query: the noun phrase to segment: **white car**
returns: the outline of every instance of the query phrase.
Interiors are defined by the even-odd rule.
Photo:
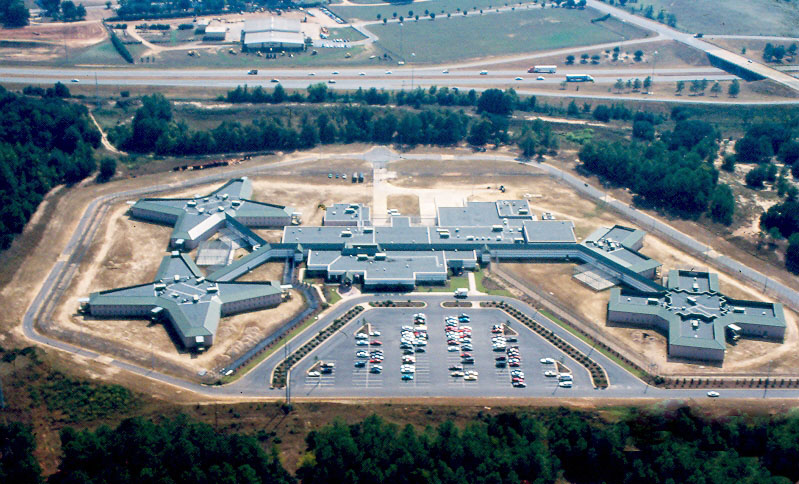
[[[441,72],[444,74],[448,74],[449,72],[449,70],[447,69],[445,69]]]
[[[539,76],[535,79],[539,81],[545,80],[545,77],[543,76]]]
[[[356,340],[356,345],[359,346],[368,346],[369,344],[367,340],[358,340],[357,342]]]
[[[562,381],[560,382],[559,382],[558,386],[562,388],[572,388],[573,384],[571,381]]]
[[[360,71],[359,76],[364,76],[366,75],[365,72],[361,72]]]
[[[516,77],[515,80],[517,81],[521,81],[524,79],[521,77]]]
[[[381,336],[381,332],[376,330],[369,332],[369,336]]]
[[[279,80],[277,78],[273,78],[269,81],[272,83],[279,83]]]
[[[540,363],[545,364],[554,364],[555,362],[556,361],[552,358],[542,358],[541,360],[540,358]]]
[[[73,79],[69,82],[76,83],[80,82],[79,81],[79,79]]]
[[[469,375],[464,376],[464,380],[467,381],[476,381],[478,380],[478,376],[469,374]]]
[[[487,75],[488,73],[488,71],[484,70],[479,73],[481,75]]]
[[[321,377],[321,373],[318,371],[309,371],[307,375],[310,377]]]
[[[457,346],[448,346],[447,349],[448,352],[456,352],[460,351],[460,348]]]
[[[385,72],[386,75],[391,75],[392,73],[392,71],[388,70],[386,71]]]
[[[558,373],[554,371],[548,370],[544,372],[544,375],[547,377],[557,377],[558,375]]]
[[[356,339],[368,339],[368,335],[365,333],[357,333],[355,336]]]
[[[314,76],[317,75],[313,72],[311,72],[307,75],[310,76]]]
[[[334,71],[333,70],[332,75],[338,75],[339,73],[338,71]]]
[[[707,391],[707,396],[711,398],[716,398],[720,397],[720,394],[718,392],[714,391],[709,391],[708,393]]]
[[[451,373],[452,378],[453,377],[464,377],[464,373],[461,371],[455,371]]]

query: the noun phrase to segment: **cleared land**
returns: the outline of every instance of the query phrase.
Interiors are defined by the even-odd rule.
[[[469,200],[488,201],[504,198],[527,198],[534,213],[551,212],[559,219],[573,220],[578,241],[598,227],[616,224],[635,226],[612,211],[590,200],[579,197],[569,188],[548,177],[535,174],[534,169],[523,165],[504,165],[500,168],[486,166],[478,162],[454,162],[444,161],[434,164],[411,161],[390,163],[390,169],[405,175],[390,181],[390,183],[419,190],[461,191]],[[606,309],[609,292],[594,292],[572,278],[574,264],[521,264],[501,264],[506,269],[555,302],[610,337],[617,345],[658,365],[658,371],[667,374],[707,374],[707,366],[670,361],[667,357],[665,337],[653,331],[610,326],[606,324]],[[721,373],[734,374],[766,372],[770,363],[773,374],[791,374],[799,363],[799,332],[796,314],[787,310],[788,326],[785,343],[745,340],[729,348]],[[664,275],[671,269],[705,268],[707,264],[650,234],[645,239],[643,253],[661,262]],[[722,293],[732,297],[760,300],[772,300],[758,290],[721,273],[720,277]],[[503,194],[496,190],[500,183],[508,190]],[[480,178],[488,182],[483,185]]]
[[[794,36],[799,35],[799,5],[795,2],[787,2],[768,0],[645,0],[634,4],[627,2],[636,9],[652,6],[656,16],[660,9],[677,16],[677,28],[684,31],[718,34],[737,34]]]
[[[371,25],[367,27],[380,38],[379,44],[396,55],[410,59],[410,53],[415,53],[414,62],[441,62],[468,58],[517,53],[626,40],[644,36],[646,32],[619,22],[611,21],[591,24],[590,20],[599,14],[593,10],[536,9],[496,14],[460,16],[406,22],[402,27],[397,23]]]
[[[420,216],[419,197],[414,195],[389,195],[387,198],[387,208],[398,210],[402,215],[413,216]]]

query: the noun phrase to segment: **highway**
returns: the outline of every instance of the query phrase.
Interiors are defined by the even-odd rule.
[[[169,185],[161,185],[106,195],[91,202],[82,216],[74,233],[23,317],[23,331],[26,337],[38,343],[92,359],[100,357],[96,352],[52,338],[38,331],[36,321],[49,316],[65,290],[92,241],[93,236],[110,204],[125,199],[226,180],[230,178],[269,172],[281,168],[319,160],[319,154],[314,154],[267,165],[220,171]],[[607,194],[552,166],[545,164],[536,164],[539,168],[571,185],[584,194],[596,200],[603,200],[647,229],[658,231],[668,240],[693,252],[705,253],[710,260],[728,269],[741,271],[742,275],[755,281],[764,280],[770,290],[788,300],[794,308],[799,304],[799,293],[737,262],[713,253],[708,247],[662,222],[610,198]],[[582,397],[631,398],[647,397],[658,398],[703,398],[707,390],[666,390],[649,387],[573,335],[542,316],[526,305],[514,299],[479,296],[475,299],[503,299],[539,322],[594,359],[607,371],[611,384],[609,388],[601,391],[588,388],[576,388],[567,396]],[[224,398],[241,396],[279,398],[282,392],[269,388],[270,374],[283,357],[282,351],[279,350],[234,383],[223,386],[206,386],[190,382],[121,360],[108,358],[112,366],[206,396]],[[357,297],[335,306],[291,342],[291,346],[296,348],[313,337],[320,330],[354,304],[383,299],[395,298],[399,295],[382,294]],[[723,397],[760,398],[765,396],[777,398],[799,398],[799,390],[761,390],[721,390]],[[327,158],[348,159],[383,160],[388,149],[381,147],[364,152],[328,155]],[[476,154],[456,158],[497,162],[519,163],[510,157]],[[448,293],[434,295],[423,293],[403,296],[403,298],[422,299],[435,304],[443,298],[452,298]],[[433,161],[443,159],[441,154],[408,154],[402,158]],[[549,390],[538,392],[532,387],[530,396],[551,396]],[[403,396],[394,389],[388,389],[384,396]],[[356,396],[349,394],[337,394],[333,390],[331,395]],[[392,158],[400,159],[394,152]]]

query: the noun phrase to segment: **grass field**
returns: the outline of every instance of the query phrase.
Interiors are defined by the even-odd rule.
[[[348,6],[330,5],[328,8],[335,13],[345,19],[376,20],[379,13],[382,17],[392,18],[395,11],[398,16],[409,17],[409,9],[415,15],[424,16],[426,10],[436,13],[437,16],[451,12],[453,16],[460,10],[487,9],[491,7],[503,7],[511,2],[496,0],[473,0],[466,2],[462,0],[431,0],[423,2],[414,3],[392,4],[387,3],[380,6]],[[378,1],[371,1],[370,3],[378,3]],[[516,6],[520,2],[513,2]]]
[[[654,6],[655,15],[662,9],[677,16],[677,27],[681,30],[689,32],[701,32],[707,34],[735,34],[795,36],[799,35],[799,4],[795,1],[790,2],[770,0],[641,0],[635,4],[628,3],[636,8]]]
[[[349,42],[352,41],[359,41],[364,39],[367,37],[351,27],[346,27],[344,28],[334,28],[329,30],[331,39],[339,38]]]
[[[202,50],[200,58],[187,56],[185,51],[165,51],[158,54],[158,59],[155,64],[143,64],[144,67],[163,68],[167,66],[172,68],[191,67],[238,67],[243,68],[298,67],[306,66],[335,65],[341,67],[345,67],[350,64],[362,64],[369,61],[368,57],[372,54],[362,46],[357,46],[347,49],[339,49],[323,48],[317,49],[317,55],[311,55],[310,50],[306,52],[294,53],[294,57],[284,56],[279,56],[275,59],[267,59],[251,54],[243,54],[233,55],[229,54],[227,47],[216,52]],[[350,53],[350,58],[345,57],[346,53]]]
[[[597,17],[594,10],[537,9],[495,14],[462,16],[406,22],[403,27],[396,23],[372,25],[368,28],[380,38],[379,45],[400,57],[410,58],[410,52],[415,53],[415,62],[442,62],[477,57],[518,53],[624,40],[645,35],[643,31],[614,22],[590,23],[590,19]]]

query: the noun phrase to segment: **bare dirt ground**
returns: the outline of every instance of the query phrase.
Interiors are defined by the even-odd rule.
[[[101,23],[97,21],[84,21],[80,22],[39,24],[32,24],[25,27],[9,29],[0,27],[0,40],[21,41],[31,41],[53,43],[63,46],[65,42],[69,47],[76,47],[92,45],[100,42],[106,38],[107,34]]]
[[[414,195],[389,195],[387,198],[387,208],[398,210],[402,215],[411,216],[420,216],[419,197]]]

